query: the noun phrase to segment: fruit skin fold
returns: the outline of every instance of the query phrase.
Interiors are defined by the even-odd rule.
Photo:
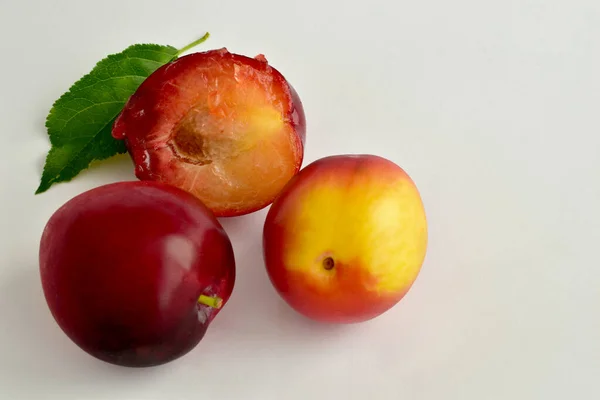
[[[219,217],[243,215],[267,207],[283,187],[299,170],[303,161],[306,132],[306,120],[302,103],[296,91],[280,72],[273,68],[262,55],[253,58],[231,53],[225,48],[186,55],[158,69],[143,82],[127,103],[115,122],[112,132],[114,138],[123,140],[135,165],[135,174],[138,179],[165,182],[190,192],[199,198]]]
[[[57,324],[74,343],[92,356],[109,363],[131,367],[149,367],[173,361],[191,351],[202,339],[209,325],[226,304],[233,290],[235,279],[235,260],[230,240],[213,214],[198,199],[187,192],[163,183],[134,181],[114,183],[98,187],[74,197],[57,210],[48,221],[41,238],[39,256],[41,281],[46,301]],[[222,307],[214,308],[197,302],[201,295],[219,297]]]

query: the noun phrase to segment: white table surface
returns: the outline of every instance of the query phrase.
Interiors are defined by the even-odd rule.
[[[600,2],[579,0],[288,1],[276,0],[228,1],[75,1],[0,1],[0,125],[1,229],[0,252],[0,399],[123,400],[178,399],[363,399],[384,400],[600,399],[600,389],[593,379],[600,375],[600,70]],[[38,274],[37,254],[41,230],[54,210],[74,195],[103,183],[134,179],[131,162],[124,156],[87,171],[70,183],[57,185],[42,195],[34,196],[49,144],[43,122],[52,102],[101,58],[135,43],[146,42],[183,46],[207,31],[213,36],[199,50],[222,47],[251,56],[261,53],[292,82],[303,100],[308,122],[306,163],[326,155],[344,153],[376,153],[397,162],[414,178],[423,196],[429,218],[430,246],[423,270],[408,296],[391,311],[368,323],[339,328],[309,323],[286,306],[268,282],[261,255],[261,234],[265,211],[223,222],[235,248],[238,276],[234,296],[195,350],[177,361],[153,369],[124,369],[99,362],[75,347],[55,324],[44,301]]]

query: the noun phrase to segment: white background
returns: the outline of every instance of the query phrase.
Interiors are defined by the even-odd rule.
[[[374,399],[448,400],[600,398],[600,389],[592,380],[600,375],[600,121],[600,3],[595,0],[425,0],[315,1],[311,0],[191,1],[18,1],[0,0],[0,188],[0,399],[170,399]],[[134,179],[131,162],[124,156],[90,169],[70,183],[56,185],[43,195],[34,196],[49,145],[43,123],[52,102],[101,58],[135,43],[146,42],[183,46],[207,31],[213,35],[198,51],[220,47],[251,56],[261,53],[292,82],[303,100],[308,122],[306,163],[326,155],[344,153],[375,153],[391,159],[406,169],[420,188],[429,217],[430,247],[421,274],[407,297],[395,309],[368,323],[339,328],[311,323],[295,314],[280,299],[268,281],[261,258],[261,231],[266,211],[223,222],[234,244],[239,271],[234,296],[198,347],[182,359],[159,368],[136,370],[109,366],[83,353],[64,336],[50,315],[41,292],[37,260],[39,237],[48,217],[65,201],[86,189],[108,182]]]

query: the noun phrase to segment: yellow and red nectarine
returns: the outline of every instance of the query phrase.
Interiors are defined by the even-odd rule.
[[[265,222],[263,236],[263,251],[267,270],[272,283],[284,300],[296,311],[315,320],[339,323],[361,322],[376,317],[389,309],[402,299],[414,282],[425,258],[428,236],[425,210],[417,187],[405,171],[393,162],[375,155],[337,155],[323,158],[312,163],[300,171],[286,186],[271,206]]]

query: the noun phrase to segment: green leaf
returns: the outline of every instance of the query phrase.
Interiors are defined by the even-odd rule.
[[[46,120],[46,125],[52,146],[47,156],[40,184],[35,194],[43,193],[56,183],[70,180],[96,160],[103,160],[127,151],[123,141],[114,139],[111,135],[112,127],[116,118],[129,98],[149,75],[165,64],[174,60],[185,51],[208,39],[208,34],[178,51],[175,47],[152,44],[141,44],[133,45],[119,53],[111,55],[98,62],[91,72],[83,77],[55,102]]]

